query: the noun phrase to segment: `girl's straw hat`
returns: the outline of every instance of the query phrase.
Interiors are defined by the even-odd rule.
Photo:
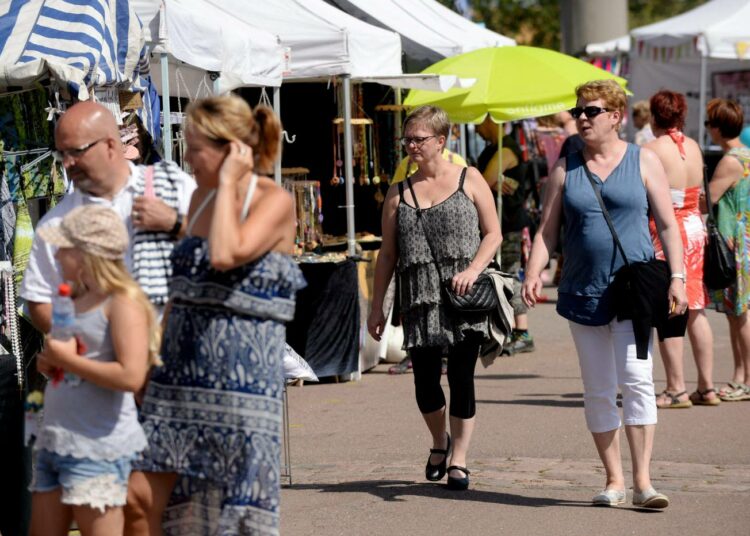
[[[73,209],[63,217],[59,225],[47,225],[36,231],[43,240],[54,246],[68,248],[77,248],[91,255],[113,260],[123,259],[129,243],[129,237],[124,223],[119,215],[111,209],[95,205],[84,205]]]

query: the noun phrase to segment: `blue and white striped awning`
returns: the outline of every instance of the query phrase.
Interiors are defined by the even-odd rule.
[[[67,87],[72,96],[80,100],[88,99],[92,88],[110,86],[141,92],[148,107],[150,79],[141,72],[139,66],[147,66],[148,49],[144,45],[141,22],[126,0],[7,0],[0,3],[0,89],[15,86],[25,87],[47,76],[51,77],[62,87]],[[153,124],[158,125],[158,119],[148,113],[143,118],[149,131],[154,132]]]

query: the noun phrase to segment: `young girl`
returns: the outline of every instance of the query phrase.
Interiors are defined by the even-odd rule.
[[[60,248],[56,255],[64,279],[72,284],[76,314],[75,339],[59,340],[48,337],[44,349],[38,356],[38,370],[48,376],[61,369],[65,378],[47,385],[43,422],[35,446],[35,466],[32,486],[32,536],[65,535],[73,518],[84,535],[117,535],[123,532],[123,506],[126,501],[131,459],[146,446],[145,435],[139,424],[133,394],[143,386],[151,362],[155,360],[159,345],[155,314],[145,295],[127,272],[123,260],[128,244],[128,234],[119,215],[105,207],[89,205],[75,208],[63,218],[59,226],[47,226],[38,230],[40,238]]]

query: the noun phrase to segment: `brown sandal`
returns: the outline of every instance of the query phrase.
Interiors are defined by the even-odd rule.
[[[683,391],[678,393],[671,393],[665,389],[663,392],[657,395],[657,409],[675,409],[690,408],[693,404],[689,397],[688,400],[684,401],[679,400],[680,396],[687,395],[687,391]],[[665,396],[668,402],[669,403],[660,405],[658,399],[661,396]]]
[[[714,388],[710,388],[703,391],[697,389],[689,397],[692,403],[696,405],[715,406],[720,405],[721,401],[715,389]],[[714,397],[710,398],[706,397],[710,393],[714,393]]]

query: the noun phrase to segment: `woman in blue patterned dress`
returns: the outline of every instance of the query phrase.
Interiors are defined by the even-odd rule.
[[[131,479],[125,533],[131,534],[189,534],[194,535],[279,534],[280,447],[282,416],[282,354],[285,338],[285,322],[293,318],[295,292],[305,285],[300,271],[288,255],[294,244],[295,218],[291,197],[271,180],[253,173],[271,170],[278,151],[281,124],[267,107],[253,110],[239,97],[214,97],[195,102],[187,112],[186,139],[188,147],[186,159],[192,168],[198,185],[190,207],[187,237],[176,247],[172,257],[174,268],[162,350],[163,366],[152,373],[141,410],[149,447]]]

